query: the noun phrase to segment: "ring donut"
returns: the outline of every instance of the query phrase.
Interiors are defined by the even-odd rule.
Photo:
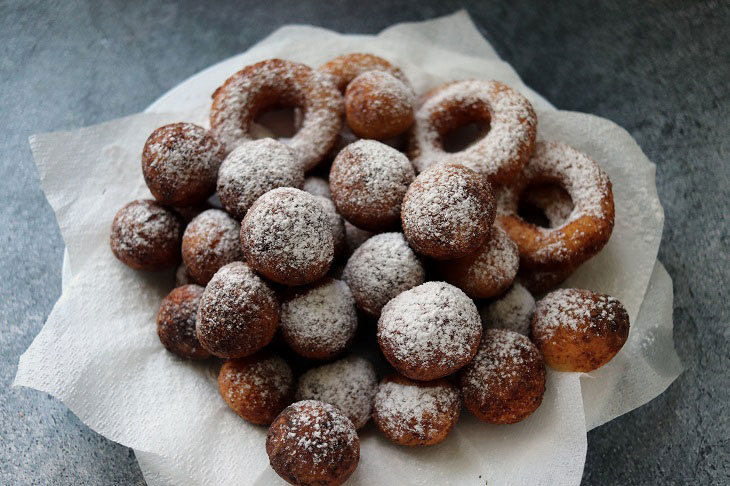
[[[547,142],[538,142],[534,154],[518,179],[512,186],[501,190],[498,199],[498,223],[518,246],[521,267],[544,271],[553,271],[576,267],[598,253],[608,241],[613,229],[615,212],[611,182],[607,174],[587,155],[563,143]],[[522,194],[532,186],[542,184],[555,184],[563,188],[571,197],[574,207],[566,221],[554,228],[543,228],[522,219],[517,213],[518,205]]]
[[[270,59],[246,67],[229,78],[214,93],[210,116],[211,129],[229,152],[242,142],[253,139],[252,126],[258,115],[270,109],[291,107],[300,108],[304,114],[301,127],[288,143],[297,155],[305,170],[313,169],[324,157],[335,143],[341,127],[344,104],[343,97],[327,76],[302,64],[278,59]]]
[[[392,75],[410,87],[410,83],[405,76],[402,71],[383,58],[367,53],[352,53],[336,57],[319,67],[319,71],[328,74],[339,90],[344,94],[348,84],[355,78],[361,74],[368,71],[383,71]]]
[[[534,150],[537,126],[536,114],[530,102],[519,92],[499,82],[493,81],[469,80],[447,84],[433,91],[433,95],[424,100],[416,112],[409,147],[409,153],[415,168],[419,173],[436,164],[456,162],[487,176],[490,182],[504,183],[513,180],[523,168]],[[489,131],[482,139],[461,151],[450,153],[444,150],[443,139],[456,129],[478,121],[489,122]]]

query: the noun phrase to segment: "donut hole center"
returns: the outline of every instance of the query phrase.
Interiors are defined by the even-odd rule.
[[[518,206],[518,215],[527,222],[543,228],[557,228],[568,220],[574,208],[573,202],[568,192],[558,184],[552,183],[537,183],[528,185],[521,194]]]
[[[290,106],[292,107],[272,107],[261,111],[254,119],[254,125],[253,130],[257,138],[271,137],[279,139],[288,139],[294,137],[300,128],[302,121],[302,110],[298,107]]]
[[[440,141],[443,150],[448,153],[455,153],[465,150],[480,141],[489,133],[491,117],[487,105],[478,101],[466,106],[459,106],[445,107],[439,129]]]

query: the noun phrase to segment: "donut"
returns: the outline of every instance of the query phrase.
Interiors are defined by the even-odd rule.
[[[156,324],[158,337],[165,348],[169,351],[181,357],[193,359],[207,359],[211,354],[201,346],[196,334],[196,317],[200,299],[204,291],[203,287],[196,285],[184,285],[173,290],[163,299],[158,312]]]
[[[374,70],[387,72],[402,82],[409,84],[407,79],[401,70],[382,58],[369,53],[352,53],[336,57],[319,67],[319,71],[324,73],[330,77],[340,91],[344,94],[348,85],[358,76],[363,73]]]
[[[536,295],[543,294],[553,290],[562,283],[575,272],[579,266],[572,266],[572,265],[556,270],[537,270],[525,268],[519,268],[516,280],[532,293]]]
[[[485,176],[493,183],[508,183],[517,176],[526,164],[534,149],[537,129],[537,118],[531,103],[519,92],[497,81],[468,80],[449,84],[439,89],[417,109],[409,143],[409,154],[417,172],[422,172],[434,165],[448,163],[459,163]],[[446,152],[443,147],[445,138],[455,130],[474,122],[487,122],[490,130],[482,139],[463,150],[453,153]]]
[[[351,255],[366,241],[371,237],[375,235],[375,233],[357,227],[344,219],[345,240],[347,255]]]
[[[148,138],[142,151],[142,171],[146,184],[157,201],[163,204],[173,206],[188,206],[203,202],[215,192],[215,183],[218,169],[225,156],[225,148],[205,128],[189,123],[174,123],[157,128]]]
[[[309,359],[324,360],[331,359],[341,354],[352,344],[358,324],[355,302],[349,289],[345,283],[339,280],[327,279],[281,304],[280,325],[282,337],[289,347],[297,354]]]
[[[610,361],[619,351],[627,340],[630,326],[628,313],[622,304],[616,298],[587,290],[573,289],[560,289],[550,293],[538,302],[531,322],[531,337],[543,355],[546,363],[553,368],[560,371],[589,372],[599,368]]]
[[[538,142],[535,152],[517,181],[509,187],[503,187],[499,193],[497,222],[518,246],[520,254],[520,265],[526,268],[543,271],[553,271],[571,267],[576,267],[598,253],[608,241],[613,230],[615,213],[611,183],[607,174],[588,156],[563,143]],[[517,214],[520,197],[525,189],[534,184],[557,184],[567,191],[574,205],[569,218],[556,228],[543,228],[527,222]]]
[[[267,425],[271,424],[281,411],[291,403],[294,392],[294,375],[288,364],[280,357],[267,352],[262,352],[248,357],[226,360],[221,367],[218,377],[218,385],[221,396],[231,409],[242,418],[254,424]]]
[[[449,375],[469,363],[477,350],[481,336],[482,328],[480,317],[474,302],[458,288],[444,282],[435,282],[431,281],[403,292],[386,304],[377,323],[377,339],[384,356],[397,371],[409,378],[424,381],[436,379]]]
[[[273,290],[247,264],[240,262],[233,262],[219,269],[207,285],[200,301],[196,323],[197,335],[202,346],[212,354],[220,357],[237,358],[251,355],[266,346],[273,338],[278,326],[279,318],[279,304]]]
[[[378,428],[388,439],[397,444],[407,446],[430,446],[443,442],[456,424],[460,415],[461,401],[459,388],[445,379],[422,382],[412,380],[397,374],[385,378],[380,384],[376,395],[373,413],[374,422]]]
[[[326,198],[331,199],[331,193],[328,181],[320,177],[314,176],[310,176],[305,178],[302,188],[305,191],[315,196],[321,196]]]
[[[370,237],[355,251],[346,264],[342,277],[351,290],[358,308],[371,316],[378,317],[386,303],[401,293],[425,282],[426,272],[423,265],[406,241],[402,233],[383,233]]]
[[[334,240],[331,224],[323,207],[312,195],[295,188],[279,188],[268,192],[262,196],[252,205],[242,223],[241,239],[245,257],[251,267],[269,279],[285,285],[301,285],[313,282],[324,276],[329,269],[334,257]]]
[[[272,423],[266,436],[266,449],[272,469],[283,479],[294,485],[313,486],[334,486],[342,484],[350,477],[357,467],[360,455],[360,446],[356,430],[352,423],[340,410],[329,404],[312,400],[303,400],[295,403],[286,408]]]
[[[544,362],[536,346],[525,336],[516,332],[504,329],[488,329],[484,333],[479,349],[471,362],[459,373],[461,391],[466,408],[481,421],[497,424],[510,424],[522,421],[534,412],[542,402],[545,386],[546,371]]]
[[[418,252],[436,259],[454,259],[466,256],[478,250],[487,241],[495,218],[495,201],[491,186],[483,177],[472,170],[457,164],[437,165],[420,174],[410,186],[403,201],[401,215],[403,231],[410,245]]]
[[[346,219],[358,227],[372,231],[392,229],[399,225],[401,205],[409,185],[415,180],[415,174],[412,166],[405,155],[386,145],[374,140],[360,140],[345,147],[334,160],[330,173],[330,187],[333,201],[339,213]]]
[[[243,142],[234,149],[226,158],[222,164],[218,173],[217,186],[218,195],[224,208],[239,221],[243,219],[251,206],[260,196],[273,189],[280,187],[290,187],[301,188],[304,183],[304,172],[291,148],[276,140],[268,138],[258,140]]]
[[[492,328],[501,329],[506,329],[517,332],[528,337],[530,333],[531,320],[535,307],[535,301],[532,295],[525,287],[518,283],[514,283],[510,289],[503,295],[495,300],[483,306],[480,312],[483,326],[488,329]]]
[[[182,242],[182,253],[183,261],[187,270],[196,282],[205,285],[221,267],[230,263],[243,260],[243,254],[240,241],[240,224],[225,212],[218,209],[209,209],[194,218],[187,226],[184,232]]]
[[[230,152],[241,142],[252,139],[251,128],[256,117],[269,109],[287,107],[301,108],[303,113],[301,128],[288,142],[305,171],[315,167],[335,143],[342,124],[341,115],[344,109],[343,97],[327,76],[302,64],[278,59],[270,59],[246,67],[229,78],[214,93],[210,116],[211,129]]]
[[[382,71],[368,71],[359,75],[349,83],[346,90],[345,99],[345,110],[347,123],[355,135],[363,138],[383,140],[395,137],[403,133],[413,124],[414,114],[415,95],[410,86],[389,73]]]
[[[320,203],[324,210],[330,223],[332,229],[334,249],[333,261],[338,261],[347,254],[347,246],[344,219],[338,212],[332,200],[323,196],[313,196]]]
[[[519,253],[516,245],[503,230],[494,226],[488,240],[474,253],[459,259],[439,262],[439,269],[445,281],[460,288],[470,297],[474,299],[481,299],[494,297],[503,294],[511,285],[518,271],[519,259]]]
[[[169,210],[152,200],[135,200],[122,207],[116,214],[112,223],[110,237],[110,246],[115,257],[128,266],[137,270],[156,270],[177,265],[180,261],[180,247],[183,230],[180,218],[177,214]]]
[[[336,407],[346,415],[357,429],[362,428],[371,418],[375,394],[378,388],[378,383],[374,367],[369,361],[360,357],[352,356],[332,363],[308,370],[299,378],[295,395],[296,401],[307,400],[316,400],[330,404]]]

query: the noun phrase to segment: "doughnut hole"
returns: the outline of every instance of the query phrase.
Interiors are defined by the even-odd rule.
[[[347,123],[354,133],[363,138],[381,140],[392,138],[406,131],[413,124],[415,97],[411,88],[391,74],[383,71],[368,71],[356,77],[347,87],[345,98],[345,104]]]
[[[270,137],[280,139],[288,139],[293,137],[299,130],[301,126],[302,116],[301,108],[294,106],[283,106],[281,107],[273,106],[260,111],[254,119],[254,123],[260,131],[263,137]]]
[[[574,207],[571,197],[565,189],[556,183],[544,182],[543,183],[531,184],[525,188],[520,197],[518,207],[518,215],[528,222],[540,227],[547,228],[556,228],[565,222],[568,218]]]
[[[484,138],[489,133],[491,117],[488,104],[482,101],[477,101],[467,105],[463,105],[455,100],[447,103],[442,113],[437,117],[432,117],[432,122],[439,135],[439,141],[443,150],[448,153],[454,153],[462,151]]]

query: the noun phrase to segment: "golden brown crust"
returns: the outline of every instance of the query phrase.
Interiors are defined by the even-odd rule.
[[[319,67],[319,71],[325,73],[331,77],[339,90],[344,94],[349,83],[359,75],[365,72],[375,70],[384,71],[389,73],[405,83],[409,82],[401,70],[382,58],[369,53],[352,53],[336,57]]]
[[[180,247],[182,235],[182,224],[179,216],[153,200],[135,200],[122,207],[116,214],[112,224],[110,236],[110,246],[115,256],[126,265],[137,270],[156,270],[177,265],[180,261]]]
[[[541,404],[545,388],[546,369],[539,351],[527,337],[516,332],[504,329],[489,329],[484,332],[480,347],[471,363],[462,370],[459,375],[464,403],[468,410],[481,421],[498,424],[507,424],[519,422],[533,413]]]
[[[207,359],[211,354],[201,346],[196,333],[196,318],[199,302],[204,290],[202,286],[194,285],[184,285],[173,290],[164,298],[160,306],[157,317],[157,332],[160,340],[167,350],[182,357],[192,359]]]
[[[225,149],[205,128],[189,123],[175,123],[160,127],[151,134],[145,143],[142,154],[142,169],[146,184],[157,201],[163,204],[180,207],[203,203],[214,193],[218,169],[225,156]]]
[[[347,87],[345,98],[345,110],[348,125],[357,136],[368,139],[383,140],[395,137],[403,133],[412,125],[414,118],[414,95],[410,88],[393,76],[383,71],[368,71],[356,77]]]
[[[182,244],[182,257],[188,271],[195,281],[203,285],[207,284],[216,272],[226,264],[243,260],[243,253],[240,241],[240,224],[223,211],[216,209],[209,209],[197,216],[188,224],[183,235]]]
[[[376,395],[373,417],[376,425],[387,438],[397,444],[405,446],[431,446],[443,442],[457,423],[460,414],[461,402],[458,388],[444,378],[426,382],[415,381],[398,374],[394,374],[383,379]]]
[[[585,290],[573,289],[560,289],[549,294],[539,301],[532,319],[531,337],[542,353],[547,364],[558,371],[590,372],[609,362],[619,351],[627,340],[630,326],[628,312],[618,300],[610,296]]]
[[[278,475],[292,484],[306,486],[336,486],[345,482],[357,468],[360,456],[359,438],[351,421],[341,412],[331,405],[312,400],[306,400],[295,403],[284,410],[272,423],[267,435],[266,448],[271,466]]]
[[[294,391],[294,377],[291,369],[283,359],[268,352],[262,352],[249,357],[227,360],[221,367],[218,378],[218,383],[220,394],[226,402],[239,416],[254,424],[269,425],[283,409],[291,403]]]

